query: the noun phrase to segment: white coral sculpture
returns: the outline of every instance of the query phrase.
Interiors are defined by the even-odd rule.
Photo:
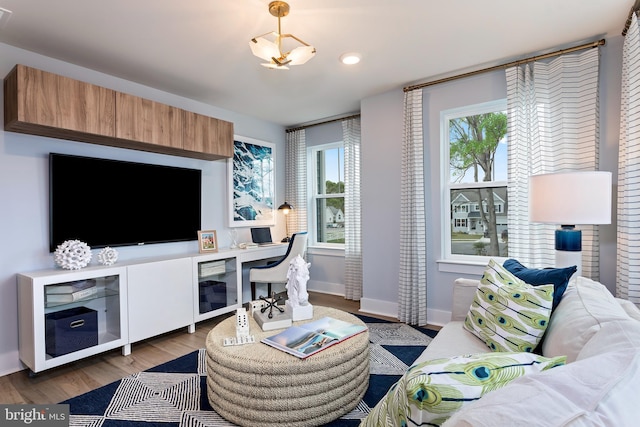
[[[101,250],[98,254],[98,262],[103,265],[108,266],[113,265],[117,261],[118,257],[118,252],[112,248],[107,246]]]
[[[57,247],[54,253],[54,262],[64,269],[75,270],[80,269],[88,265],[92,257],[91,249],[87,244],[78,240],[69,240],[65,241]]]

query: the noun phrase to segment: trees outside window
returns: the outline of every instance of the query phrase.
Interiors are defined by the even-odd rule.
[[[508,238],[507,219],[508,205],[506,180],[508,162],[507,153],[507,127],[506,100],[446,111],[442,113],[443,156],[442,167],[445,178],[444,213],[445,222],[443,233],[445,237],[444,257],[491,256],[508,257]]]
[[[345,205],[344,194],[345,190],[344,175],[344,147],[343,142],[312,147],[310,151],[310,160],[313,172],[312,176],[311,207],[313,214],[314,233],[313,240],[315,244],[344,245],[345,240],[344,225]]]

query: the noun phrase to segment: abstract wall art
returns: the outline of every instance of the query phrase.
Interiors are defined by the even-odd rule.
[[[235,135],[234,140],[234,151],[233,158],[228,160],[228,176],[230,200],[229,205],[229,227],[271,226],[275,224],[275,210],[274,206],[275,196],[275,144]]]

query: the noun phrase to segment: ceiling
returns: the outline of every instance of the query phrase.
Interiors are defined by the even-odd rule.
[[[0,19],[0,38],[1,42],[222,108],[287,126],[295,126],[359,111],[361,99],[410,84],[486,66],[499,64],[601,38],[620,35],[634,0],[537,0],[529,2],[509,0],[398,0],[288,0],[292,10],[282,21],[282,32],[292,34],[317,48],[316,56],[305,64],[285,70],[270,70],[259,65],[262,61],[251,54],[248,43],[251,38],[277,29],[277,19],[268,13],[269,0],[54,0],[0,0],[0,7],[12,12],[8,19]],[[355,66],[345,66],[337,60],[342,53],[358,51],[363,60]]]

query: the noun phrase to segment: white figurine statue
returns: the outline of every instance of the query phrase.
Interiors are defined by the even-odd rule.
[[[309,271],[310,263],[308,263],[299,255],[292,260],[291,260],[287,276],[288,280],[286,287],[288,299],[286,304],[288,308],[294,310],[299,307],[306,307],[310,306],[308,301],[309,297],[307,290],[307,282],[310,276]]]

